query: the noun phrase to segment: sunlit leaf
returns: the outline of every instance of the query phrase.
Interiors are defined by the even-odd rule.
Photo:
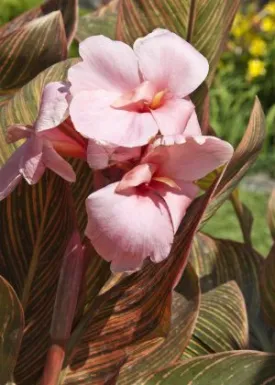
[[[13,288],[4,278],[0,276],[0,302],[1,306],[0,317],[0,379],[2,384],[6,384],[7,382],[12,381],[13,373],[16,363],[21,343],[24,326],[24,316],[22,307],[18,298]]]
[[[208,292],[204,293],[202,296],[199,315],[192,337],[184,353],[183,358],[189,358],[207,354],[223,352],[231,350],[244,349],[248,348],[248,323],[245,304],[243,296],[238,286],[235,281],[230,281]]]
[[[143,381],[141,385],[181,385],[185,384],[196,385],[206,385],[204,384],[219,385],[223,384],[232,385],[256,385],[273,384],[275,377],[275,355],[252,351],[237,351],[210,355],[205,357],[201,357],[190,359],[171,367],[156,374]]]

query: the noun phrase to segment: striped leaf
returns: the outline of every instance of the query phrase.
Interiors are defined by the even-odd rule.
[[[250,316],[256,316],[260,301],[259,290],[259,272],[263,263],[263,259],[255,250],[248,248],[243,244],[231,241],[215,239],[202,233],[198,233],[194,241],[191,256],[191,262],[200,279],[202,292],[206,292],[222,284],[232,280],[236,281],[244,296],[248,310]]]
[[[152,352],[161,344],[169,331],[170,321],[170,314],[171,292],[181,276],[186,264],[192,241],[201,217],[216,187],[216,183],[206,194],[198,199],[189,209],[182,226],[176,238],[171,254],[166,261],[159,264],[147,263],[141,271],[121,279],[118,283],[97,297],[92,308],[78,324],[72,336],[73,343],[68,347],[67,358],[71,363],[63,373],[60,381],[66,384],[101,384],[114,377],[122,366],[132,364],[139,359]],[[76,341],[75,334],[80,338],[79,344],[75,349]],[[73,349],[74,353],[72,361],[69,360]]]
[[[204,385],[208,384],[215,385],[219,385],[223,384],[230,385],[271,385],[275,383],[275,355],[252,351],[236,351],[217,354],[213,354],[206,357],[199,357],[184,361],[148,378],[142,382],[142,385],[181,385],[185,384],[192,385]]]
[[[264,143],[265,137],[265,120],[263,111],[259,100],[256,98],[248,126],[244,135],[225,171],[222,179],[205,213],[202,223],[205,223],[217,210],[236,188],[245,174],[256,160],[260,153]]]
[[[75,32],[77,26],[78,6],[78,0],[47,0],[40,6],[32,9],[22,14],[16,18],[6,24],[0,28],[0,39],[7,35],[24,26],[29,22],[33,20],[41,17],[55,11],[61,11],[66,33],[67,40],[68,46],[72,42]]]
[[[168,334],[163,344],[151,354],[129,365],[125,365],[122,369],[117,383],[120,385],[130,385],[139,383],[138,379],[163,367],[168,362],[175,362],[181,355],[189,341],[195,326],[199,310],[200,300],[200,292],[198,278],[191,265],[189,264],[185,270],[180,285],[180,290],[181,294],[174,292],[172,302],[172,309],[171,326]]]
[[[0,302],[1,306],[0,317],[0,378],[1,384],[5,384],[8,382],[13,380],[13,374],[17,359],[21,343],[24,326],[24,316],[22,307],[18,298],[13,288],[4,278],[0,276]]]
[[[272,327],[275,327],[275,284],[274,280],[275,268],[275,243],[273,246],[269,254],[264,263],[261,275],[261,297],[262,303],[261,301],[262,308],[265,318]]]
[[[116,27],[117,19],[117,11],[119,0],[111,0],[108,4],[89,14],[79,17],[79,23],[76,37],[79,43],[90,36],[97,35],[103,34],[101,35],[107,36],[113,39],[115,38]]]
[[[36,76],[40,72],[55,63],[65,59],[67,54],[66,37],[63,20],[60,11],[56,11],[31,22],[5,36],[0,39],[0,89],[8,89],[20,87]]]
[[[199,315],[193,335],[183,355],[183,358],[193,358],[191,357],[240,349],[246,349],[248,346],[248,323],[245,302],[242,293],[235,281],[230,281],[202,295]]]
[[[28,385],[38,379],[44,364],[45,356],[49,343],[49,331],[57,284],[61,263],[74,221],[71,191],[69,185],[55,174],[48,171],[37,185],[30,187],[24,182],[6,199],[0,203],[0,265],[1,273],[11,282],[23,304],[26,314],[26,326],[21,350],[18,363],[15,372],[16,380],[19,385]],[[1,108],[0,119],[0,149],[1,157],[0,161],[2,165],[15,149],[16,145],[6,146],[4,139],[4,130],[9,125],[15,123],[33,124],[37,116],[42,90],[47,82],[66,79],[67,68],[76,61],[69,60],[55,65],[42,73],[24,87],[9,101]],[[87,173],[86,166],[81,162],[75,163],[78,172],[86,171],[74,186],[74,192],[77,198],[74,203],[79,216],[79,223],[85,226],[85,212],[82,203],[92,187],[92,172]]]
[[[268,205],[268,223],[271,234],[274,241],[275,241],[275,190],[274,188],[270,197]]]
[[[121,4],[119,9],[117,35],[119,39],[131,44],[139,37],[143,36],[150,32],[157,27],[162,27],[175,32],[193,44],[208,60],[210,64],[210,73],[208,79],[208,83],[210,84],[229,32],[231,25],[241,0],[168,0],[164,1],[160,0],[121,0]]]

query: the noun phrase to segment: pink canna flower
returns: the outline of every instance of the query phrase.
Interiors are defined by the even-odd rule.
[[[95,192],[87,198],[86,205],[88,220],[86,234],[97,251],[104,259],[111,262],[111,267],[114,272],[133,271],[141,268],[144,260],[148,257],[154,262],[161,262],[169,255],[174,236],[188,207],[197,194],[198,188],[193,182],[203,177],[210,172],[229,161],[233,153],[231,145],[217,138],[205,136],[186,137],[179,135],[156,139],[136,166],[124,175],[120,182],[113,183]]]
[[[55,82],[47,85],[44,90],[39,115],[35,123],[34,127],[21,125],[15,125],[8,127],[6,136],[7,142],[12,143],[24,138],[26,141],[17,149],[0,170],[0,201],[9,195],[23,178],[31,185],[37,183],[42,176],[47,167],[69,182],[75,182],[75,174],[70,164],[63,159],[61,155],[80,157],[85,159],[86,155],[85,141],[81,137],[71,126],[69,119],[64,120],[66,117],[68,107],[67,98],[67,88],[63,83]]]
[[[159,132],[163,135],[181,134],[185,131],[190,135],[198,135],[198,125],[194,125],[196,118],[194,106],[188,97],[206,78],[208,71],[208,62],[200,53],[187,42],[175,34],[163,29],[157,29],[146,37],[138,39],[132,49],[121,41],[113,41],[103,36],[95,36],[87,39],[80,44],[80,55],[83,61],[70,68],[68,75],[71,87],[72,100],[70,106],[70,115],[77,131],[85,137],[100,142],[112,143],[117,146],[128,147],[138,147],[146,144]]]

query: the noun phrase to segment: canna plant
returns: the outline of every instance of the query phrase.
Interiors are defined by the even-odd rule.
[[[256,100],[243,138],[235,150],[226,142],[218,138],[209,122],[209,93],[217,65],[239,4],[239,0],[149,0],[114,0],[94,13],[79,17],[77,0],[48,0],[38,8],[28,11],[0,29],[0,275],[0,383],[5,385],[118,384],[271,384],[275,382],[274,328],[275,310],[273,275],[275,263],[274,245],[266,259],[254,250],[251,238],[252,214],[238,196],[238,184],[259,155],[265,140],[264,118],[259,99]],[[227,199],[232,202],[243,233],[244,243],[212,238],[202,232],[203,226]],[[275,197],[271,195],[268,212],[268,222],[273,240],[275,231]],[[68,49],[75,38],[79,44],[79,58],[67,58]]]

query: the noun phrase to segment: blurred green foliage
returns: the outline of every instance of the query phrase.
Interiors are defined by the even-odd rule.
[[[264,149],[258,161],[252,171],[264,170],[274,177],[275,173],[274,167],[275,151],[275,29],[275,1],[270,1],[264,8],[259,10],[254,3],[250,4],[237,14],[231,32],[231,36],[219,66],[211,93],[211,123],[219,136],[229,141],[235,146],[239,143],[249,119],[254,97],[258,94],[266,115],[267,138]]]
[[[42,1],[40,0],[1,0],[0,3],[0,24],[4,24],[10,20],[21,14],[23,12],[42,3]]]

